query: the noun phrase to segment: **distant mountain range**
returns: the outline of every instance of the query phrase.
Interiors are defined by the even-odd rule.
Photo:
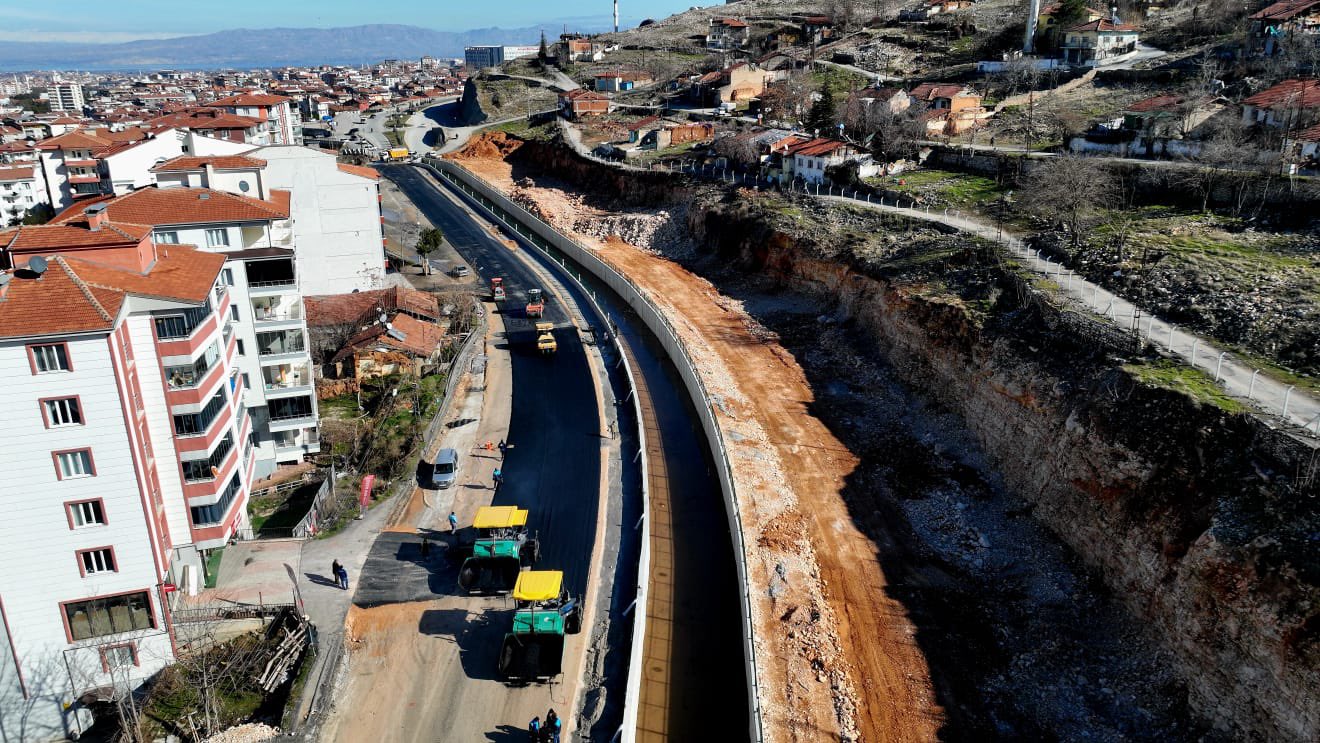
[[[514,29],[490,28],[451,32],[406,25],[370,25],[336,28],[284,28],[228,30],[204,35],[103,44],[55,42],[0,42],[0,71],[47,70],[130,71],[166,68],[187,69],[254,68],[324,64],[362,64],[387,59],[418,58],[427,54],[437,57],[461,57],[466,45],[490,45],[538,44],[543,27],[549,38],[557,38],[560,23]],[[599,26],[575,29],[586,32],[607,30],[603,20]]]

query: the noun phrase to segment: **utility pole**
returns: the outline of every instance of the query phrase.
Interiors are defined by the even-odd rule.
[[[613,29],[616,34],[619,30],[619,15],[618,0],[614,0],[613,5]]]

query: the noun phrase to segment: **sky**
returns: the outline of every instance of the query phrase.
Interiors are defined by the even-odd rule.
[[[227,0],[217,3],[194,0],[58,0],[18,4],[17,0],[0,0],[0,41],[101,42],[108,43],[206,33],[236,28],[305,27],[333,27],[383,23],[415,25],[446,31],[455,31],[496,26],[509,28],[548,24],[556,26],[577,21],[606,22],[612,12],[612,0],[487,0],[478,3],[459,0],[264,0]],[[721,0],[620,0],[621,26],[630,26],[645,18],[662,18],[695,5],[713,4]]]

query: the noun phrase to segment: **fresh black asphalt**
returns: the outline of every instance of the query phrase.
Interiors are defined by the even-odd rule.
[[[426,176],[410,166],[381,168],[439,229],[488,286],[490,277],[503,277],[509,297],[500,308],[513,340],[496,338],[496,345],[511,344],[512,392],[509,450],[502,467],[505,481],[493,497],[494,505],[516,505],[529,510],[529,528],[541,541],[540,569],[563,570],[567,589],[577,597],[585,591],[597,521],[602,441],[596,393],[583,346],[562,308],[552,301],[546,302],[545,319],[555,324],[558,352],[544,357],[535,350],[531,321],[521,315],[528,289],[541,286],[533,273],[510,254],[510,250],[440,192]],[[371,549],[353,600],[360,606],[427,599],[456,591],[456,568],[441,554],[449,538],[447,534],[421,535],[383,532]],[[488,498],[490,481],[460,487],[455,498]],[[438,547],[426,561],[421,558],[421,539],[429,536]],[[460,456],[495,456],[499,454],[461,452]]]

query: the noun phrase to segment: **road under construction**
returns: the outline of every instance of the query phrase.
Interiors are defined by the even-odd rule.
[[[610,738],[619,729],[624,673],[642,674],[636,739],[746,739],[748,730],[746,682],[739,619],[737,586],[724,505],[694,411],[664,351],[622,301],[584,277],[608,316],[634,371],[647,448],[651,564],[646,637],[634,638],[614,628],[603,651],[608,701],[591,730],[578,731],[583,738]],[[528,529],[541,537],[538,568],[562,570],[565,590],[576,597],[588,595],[593,543],[599,538],[598,493],[603,449],[592,373],[582,340],[604,337],[606,323],[593,316],[577,320],[598,326],[580,334],[564,306],[550,298],[540,319],[556,325],[557,353],[547,356],[516,342],[517,332],[504,335],[512,376],[506,481],[489,502],[528,509]],[[508,599],[486,598],[482,609],[455,610],[445,629],[453,634],[461,663],[443,662],[456,648],[429,644],[438,672],[461,669],[462,678],[426,685],[407,706],[418,710],[380,740],[429,740],[439,731],[503,731],[525,720],[507,718],[539,696],[566,713],[582,679],[575,678],[590,640],[566,643],[561,686],[543,690],[494,678],[505,622],[500,619]],[[517,329],[532,288],[545,287],[551,259],[514,232],[497,234],[478,215],[481,207],[443,185],[421,167],[393,166],[381,170],[444,234],[487,283],[501,277],[508,296],[501,316]],[[370,557],[354,602],[365,607],[433,599],[441,593],[445,602],[469,600],[447,568],[413,571],[407,566],[418,535],[385,533]],[[597,610],[623,627],[629,626],[638,541],[633,530],[639,504],[608,514],[625,522],[597,558],[617,561]],[[553,287],[584,309],[591,305],[580,287],[567,280]],[[633,640],[644,644],[642,668],[627,669],[628,646]],[[624,455],[621,483],[636,482],[638,467]],[[628,404],[619,406],[618,427],[635,426]],[[621,430],[621,444],[636,454],[636,437]],[[416,631],[436,631],[423,617]],[[487,723],[469,718],[488,712]],[[340,728],[339,740],[352,731]]]

